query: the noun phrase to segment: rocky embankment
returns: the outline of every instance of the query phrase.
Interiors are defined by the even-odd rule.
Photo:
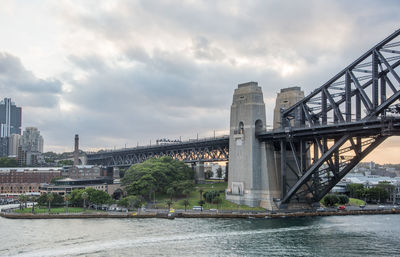
[[[357,215],[395,214],[400,214],[400,210],[356,210],[352,211],[337,211],[315,212],[303,212],[281,213],[231,213],[189,212],[178,212],[171,214],[165,212],[161,213],[151,212],[135,213],[137,212],[121,213],[109,213],[105,212],[83,213],[71,213],[49,214],[32,214],[28,213],[22,214],[10,212],[9,213],[1,212],[0,216],[5,218],[16,219],[71,219],[94,218],[279,218],[302,217],[327,216]]]

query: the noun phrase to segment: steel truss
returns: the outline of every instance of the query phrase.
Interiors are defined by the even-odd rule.
[[[95,164],[110,167],[128,167],[133,164],[140,163],[150,158],[155,157],[168,156],[188,163],[203,162],[226,161],[229,159],[229,136],[224,137],[200,140],[196,140],[166,145],[141,147],[123,150],[105,152],[88,155],[88,164]]]
[[[400,30],[398,30],[375,46],[319,88],[303,99],[281,113],[281,130],[272,135],[259,135],[259,139],[274,138],[280,142],[278,146],[281,152],[282,194],[281,204],[298,201],[317,202],[328,192],[358,163],[389,136],[399,134],[399,119],[400,78],[399,74],[400,56]],[[366,124],[373,126],[369,128]]]

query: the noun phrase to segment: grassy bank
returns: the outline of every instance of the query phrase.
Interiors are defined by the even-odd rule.
[[[81,207],[69,207],[68,209],[65,207],[56,207],[50,209],[50,213],[54,214],[61,213],[79,213],[86,212],[91,213],[89,212],[94,212],[94,210],[90,210],[84,209]],[[35,214],[44,213],[49,213],[49,212],[48,208],[42,207],[41,208],[35,207],[34,212]],[[21,210],[17,210],[14,212],[19,213],[32,213],[32,208],[28,207],[30,208],[24,208]]]
[[[199,201],[201,200],[201,196],[200,192],[204,193],[208,191],[215,190],[220,192],[219,198],[221,199],[221,203],[217,205],[215,204],[207,203],[203,205],[204,210],[205,209],[234,210],[257,210],[262,211],[266,209],[258,207],[255,208],[244,205],[238,205],[228,201],[225,198],[225,190],[227,187],[227,182],[218,182],[210,184],[199,184],[192,190],[188,196],[189,204],[186,209],[191,209],[195,206],[199,206]],[[157,208],[166,208],[166,201],[170,200],[170,196],[164,195],[156,195]],[[172,208],[177,209],[184,209],[185,207],[182,201],[186,199],[185,197],[173,197],[173,203]]]
[[[362,200],[354,198],[349,198],[349,205],[356,206],[365,205],[365,202]]]

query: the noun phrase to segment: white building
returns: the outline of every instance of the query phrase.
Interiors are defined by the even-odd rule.
[[[35,127],[27,127],[23,133],[22,137],[20,142],[23,150],[32,152],[36,152],[43,153],[43,142],[44,144],[43,138],[40,134],[40,131]]]

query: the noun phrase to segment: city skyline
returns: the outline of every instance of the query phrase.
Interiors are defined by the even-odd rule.
[[[182,139],[213,136],[215,130],[217,135],[228,134],[229,124],[229,111],[233,90],[239,83],[256,80],[263,89],[268,125],[272,125],[276,94],[284,87],[300,86],[306,95],[329,79],[361,54],[398,28],[400,4],[395,1],[389,1],[382,5],[377,1],[357,1],[350,3],[345,1],[305,2],[255,1],[242,7],[239,2],[221,1],[210,3],[147,1],[90,2],[58,1],[33,1],[29,2],[5,1],[0,10],[0,28],[4,31],[0,45],[0,96],[11,98],[24,109],[22,127],[38,126],[46,139],[45,151],[73,151],[73,135],[80,134],[82,150],[90,150],[120,148],[153,143],[159,138]],[[390,138],[363,161],[373,160],[378,163],[397,163],[400,138]]]

